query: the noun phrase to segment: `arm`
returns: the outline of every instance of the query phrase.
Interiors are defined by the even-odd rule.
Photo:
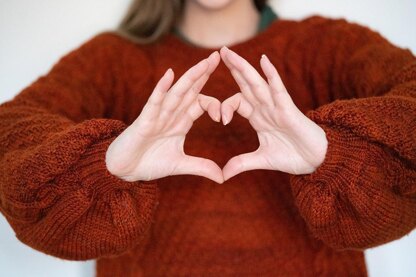
[[[150,225],[157,202],[157,191],[156,182],[127,182],[109,173],[105,161],[105,154],[109,145],[127,126],[123,121],[113,118],[103,118],[109,116],[121,118],[122,114],[112,108],[118,106],[120,100],[113,95],[116,84],[114,61],[118,58],[119,42],[109,35],[102,34],[93,38],[61,59],[47,75],[41,77],[21,92],[12,100],[0,105],[0,210],[10,224],[19,240],[37,250],[62,258],[74,260],[83,260],[121,253],[138,243]],[[139,88],[150,78],[148,61],[143,54],[137,51],[137,55],[141,55],[143,70]]]
[[[409,50],[397,48],[377,33],[356,24],[350,24],[344,20],[332,20],[319,17],[312,17],[306,21],[310,26],[309,35],[296,41],[293,50],[301,53],[298,58],[304,61],[303,75],[319,107],[305,114],[325,131],[328,142],[327,153],[323,162],[312,174],[292,175],[291,184],[296,203],[301,213],[313,235],[335,248],[363,249],[379,245],[399,238],[416,228],[416,59]],[[302,47],[306,42],[309,47]]]

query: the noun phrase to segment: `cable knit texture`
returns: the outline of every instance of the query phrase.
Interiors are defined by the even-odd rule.
[[[109,145],[140,113],[157,81],[168,67],[172,67],[177,77],[214,50],[191,46],[171,33],[153,45],[138,45],[112,32],[100,33],[60,59],[46,75],[40,77],[11,100],[0,105],[0,210],[12,227],[20,241],[46,254],[69,260],[97,259],[97,276],[367,276],[366,267],[362,250],[398,239],[416,228],[416,59],[409,50],[395,46],[371,29],[340,19],[312,16],[299,21],[279,19],[255,37],[229,47],[244,57],[260,71],[259,58],[264,52],[275,65],[298,108],[323,128],[328,137],[328,150],[324,161],[314,173],[303,175],[290,175],[282,172],[261,170],[245,172],[219,185],[199,176],[171,176],[147,182],[128,182],[110,174],[105,166],[105,153]],[[232,156],[256,149],[258,145],[257,135],[245,119],[237,115],[228,126],[213,122],[206,114],[195,122],[186,139],[184,152],[212,159],[222,167]],[[206,85],[203,93],[224,100],[239,90],[225,65],[221,63]]]

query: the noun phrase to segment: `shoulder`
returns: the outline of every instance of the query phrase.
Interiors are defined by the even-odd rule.
[[[299,27],[308,29],[312,32],[317,35],[324,36],[329,36],[336,39],[339,38],[360,38],[364,39],[369,38],[373,39],[375,38],[379,39],[384,40],[381,34],[376,30],[368,26],[363,24],[344,17],[327,17],[319,15],[311,15],[298,21]]]
[[[328,17],[320,15],[311,15],[303,18],[303,19],[297,21],[300,25],[317,27],[321,26],[334,27],[334,26],[341,27],[341,26],[346,27],[350,27],[369,28],[367,27],[359,24],[353,21],[348,19],[345,17]]]
[[[135,44],[111,32],[99,32],[87,39],[65,54],[52,66],[51,71],[56,73],[61,72],[65,73],[71,71],[84,75],[88,72],[95,74],[96,78],[113,78],[115,82],[123,82],[129,80],[135,74],[145,80],[149,79],[153,73],[153,63],[151,58],[141,45]]]
[[[134,57],[135,58],[139,58],[141,62],[147,63],[148,59],[147,51],[145,45],[141,45],[125,38],[120,35],[114,31],[110,30],[100,32],[90,37],[86,40],[80,44],[66,56],[77,55],[81,55],[88,59],[113,60],[121,61],[125,58]]]
[[[357,46],[372,43],[370,44],[377,43],[386,44],[387,40],[378,31],[374,30],[369,27],[343,17],[327,17],[319,15],[312,15],[301,19],[278,19],[281,21],[276,23],[271,34],[270,39],[278,41],[284,37],[287,42],[293,46],[294,44],[314,46],[319,47],[324,46],[337,47],[341,45],[352,45]]]
[[[298,19],[280,18],[273,23],[270,29],[270,36],[291,36],[300,37],[304,36],[308,37],[313,36],[320,36],[335,33],[345,33],[349,32],[356,33],[379,34],[367,26],[358,23],[350,20],[344,17],[328,17],[320,15],[311,15],[309,16]]]

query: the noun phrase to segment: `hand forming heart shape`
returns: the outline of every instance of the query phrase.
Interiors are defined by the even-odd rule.
[[[328,144],[324,130],[301,112],[293,102],[276,69],[264,54],[259,62],[267,79],[267,83],[261,76],[246,60],[228,48],[223,47],[219,53],[215,52],[191,68],[171,87],[173,80],[173,72],[170,68],[157,84],[138,118],[111,143],[106,154],[106,162],[108,171],[126,181],[151,180],[171,175],[189,174],[203,176],[220,183],[242,172],[257,169],[277,170],[293,174],[303,174],[312,173],[324,161]],[[185,137],[195,120],[206,111],[218,123],[221,118],[224,125],[230,122],[235,111],[248,120],[257,133],[260,145],[256,151],[239,155],[230,159],[222,170],[212,160],[186,155],[183,149]],[[199,93],[211,74],[219,64],[220,56],[231,72],[241,91],[221,103],[215,98]]]

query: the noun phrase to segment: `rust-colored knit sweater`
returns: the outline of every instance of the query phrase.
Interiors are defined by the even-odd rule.
[[[179,75],[213,51],[189,45],[171,33],[157,44],[145,46],[136,44],[111,32],[100,33],[61,59],[48,74],[42,76],[11,100],[0,105],[0,209],[21,242],[47,254],[70,260],[97,259],[97,276],[366,276],[366,268],[362,250],[400,238],[416,227],[416,59],[409,50],[396,47],[373,30],[343,20],[312,16],[300,21],[279,19],[254,38],[230,47],[259,69],[260,54],[266,54],[276,66],[296,105],[326,131],[329,145],[324,163],[313,174],[293,176],[277,171],[258,170],[243,173],[220,185],[199,176],[172,176],[148,182],[128,182],[110,174],[105,166],[105,153],[110,143],[137,117],[156,83],[169,66]],[[206,114],[195,122],[185,142],[185,153],[211,158],[221,166],[234,155],[257,149],[257,136],[245,119],[237,115],[228,126],[213,122]],[[238,88],[227,68],[222,63],[204,87],[204,93],[216,97],[221,101],[237,92]]]

